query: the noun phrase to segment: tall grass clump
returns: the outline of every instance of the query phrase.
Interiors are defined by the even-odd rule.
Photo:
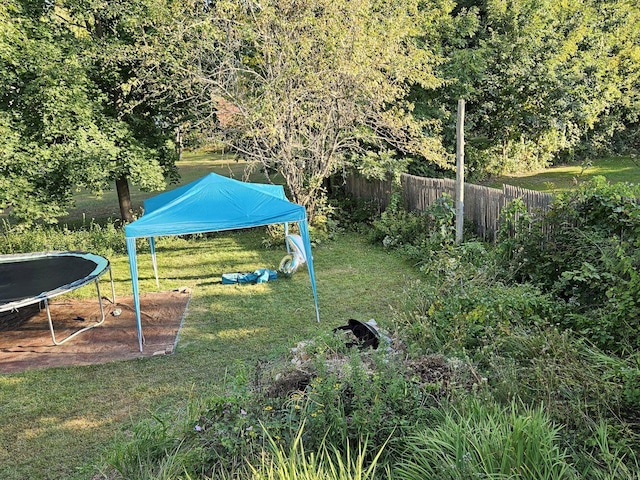
[[[421,480],[428,479],[451,480],[466,480],[474,478],[502,479],[507,478],[517,478],[523,480],[550,480],[578,478],[565,449],[560,446],[561,428],[553,424],[541,408],[533,409],[526,408],[520,413],[514,403],[506,408],[473,400],[457,409],[440,410],[438,421],[435,425],[410,436],[401,460],[395,470],[395,478],[402,480]]]
[[[289,448],[285,449],[270,438],[268,454],[263,455],[261,463],[257,466],[251,466],[251,480],[372,480],[376,478],[377,463],[382,450],[372,455],[368,454],[366,441],[358,442],[355,448],[348,444],[341,450],[324,442],[314,451],[309,452],[305,448],[303,440],[304,422]]]

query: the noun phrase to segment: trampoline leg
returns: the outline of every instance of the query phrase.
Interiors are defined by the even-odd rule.
[[[115,304],[115,291],[112,273],[111,267],[109,267],[110,280],[111,286],[112,296],[110,300],[112,304]]]
[[[54,345],[61,345],[70,340],[81,333],[100,325],[104,322],[106,317],[103,306],[99,285],[99,279],[96,279],[95,281],[99,304],[102,318],[97,322],[91,325],[82,328],[71,334],[62,340],[58,341],[56,338],[53,325],[48,302],[48,299],[44,299],[45,306],[47,313],[48,321],[52,339]],[[115,300],[115,294],[113,288],[113,280],[111,281],[112,287],[112,291],[114,302]]]

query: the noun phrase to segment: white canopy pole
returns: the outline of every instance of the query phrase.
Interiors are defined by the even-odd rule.
[[[159,287],[159,281],[157,263],[156,257],[155,242],[155,238],[153,237],[149,237],[148,240],[149,240],[150,248],[152,258],[152,262],[156,283],[158,289]]]

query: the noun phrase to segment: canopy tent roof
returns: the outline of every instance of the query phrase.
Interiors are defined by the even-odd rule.
[[[133,238],[188,234],[245,228],[277,223],[306,221],[306,212],[304,208],[287,200],[282,186],[250,183],[243,182],[212,173],[177,189],[153,197],[143,202],[145,215],[125,227],[126,238]]]
[[[319,312],[310,242],[305,208],[287,200],[282,186],[248,183],[211,173],[204,177],[171,191],[163,193],[144,201],[145,214],[139,219],[125,226],[125,233],[131,273],[138,331],[139,346],[141,351],[143,338],[140,320],[140,308],[135,238],[150,238],[153,252],[153,238],[157,236],[181,235],[246,228],[281,223],[297,222],[304,245],[307,262],[315,303],[316,317],[319,322]]]

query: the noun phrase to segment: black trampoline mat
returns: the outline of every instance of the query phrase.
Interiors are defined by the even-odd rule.
[[[36,297],[44,293],[53,291],[74,284],[87,278],[96,268],[96,262],[79,256],[63,255],[56,256],[38,257],[26,260],[18,260],[0,264],[0,305]]]

